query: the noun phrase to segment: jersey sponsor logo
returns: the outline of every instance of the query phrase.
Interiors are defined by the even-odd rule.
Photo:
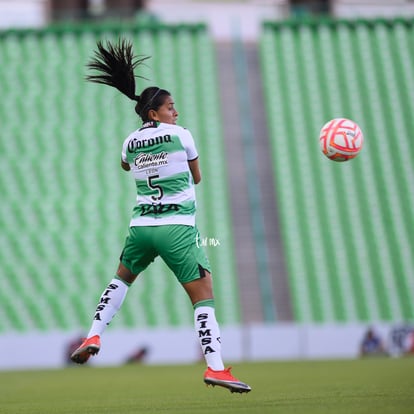
[[[168,153],[164,151],[156,154],[150,153],[140,153],[136,156],[134,160],[134,164],[137,168],[139,170],[145,169],[151,167],[157,167],[161,166],[168,165]]]
[[[140,216],[153,215],[158,215],[172,211],[178,212],[179,208],[179,204],[151,204],[153,205],[145,204],[141,204],[143,205],[139,205],[140,211]]]
[[[147,128],[157,128],[159,126],[159,122],[157,121],[149,121],[145,123],[144,123],[140,129],[140,131]]]
[[[132,153],[144,148],[149,148],[153,146],[158,145],[165,143],[173,143],[172,138],[170,134],[165,134],[167,135],[158,136],[146,139],[142,139],[140,140],[136,138],[132,138],[128,143],[128,150],[131,154]]]

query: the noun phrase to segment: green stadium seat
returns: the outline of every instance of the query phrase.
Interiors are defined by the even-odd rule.
[[[272,154],[283,235],[296,320],[302,322],[406,321],[414,318],[414,308],[411,294],[414,281],[414,263],[408,247],[414,242],[412,229],[414,204],[409,182],[414,175],[412,164],[413,149],[408,132],[412,126],[411,108],[413,104],[412,90],[405,85],[413,85],[412,57],[407,54],[407,43],[414,30],[413,22],[358,21],[354,22],[323,21],[306,23],[265,23],[260,41],[261,60],[267,115],[272,142]],[[359,123],[365,135],[365,147],[357,159],[344,164],[337,164],[324,158],[319,150],[318,133],[323,124],[334,117],[347,117]]]
[[[213,268],[218,275],[215,286],[218,296],[223,298],[216,306],[223,324],[238,322],[238,300],[235,287],[233,243],[228,226],[229,209],[226,190],[223,183],[225,156],[222,150],[222,133],[216,77],[213,49],[205,26],[184,26],[113,27],[77,28],[4,32],[0,34],[0,60],[8,63],[0,66],[0,81],[3,86],[0,107],[0,123],[2,127],[0,178],[1,204],[0,275],[9,281],[9,288],[0,294],[6,313],[0,325],[0,331],[59,330],[85,329],[89,326],[99,295],[116,271],[117,263],[126,234],[135,196],[132,178],[118,168],[122,143],[128,134],[139,126],[133,103],[110,88],[85,82],[86,64],[92,55],[97,40],[117,39],[121,35],[133,40],[136,53],[153,55],[141,72],[148,80],[137,78],[137,90],[156,84],[170,90],[176,99],[182,123],[194,133],[203,161],[204,185],[197,189],[200,200],[199,226],[202,231],[215,231],[208,236],[227,240],[219,249],[208,249]],[[191,304],[172,274],[160,261],[142,274],[133,288],[118,318],[117,327],[188,326],[193,324]],[[196,107],[207,108],[208,112],[200,116]],[[234,294],[219,295],[224,288]],[[210,200],[206,207],[201,207],[206,200]]]

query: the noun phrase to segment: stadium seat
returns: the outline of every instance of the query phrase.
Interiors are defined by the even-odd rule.
[[[226,295],[218,295],[217,309],[224,324],[238,321],[238,308],[235,284],[233,242],[229,228],[229,209],[225,184],[225,156],[222,150],[222,135],[219,102],[216,79],[212,42],[204,25],[160,26],[136,27],[108,26],[4,32],[0,34],[0,59],[8,64],[0,66],[0,82],[4,87],[0,104],[0,123],[2,127],[0,189],[2,193],[0,224],[2,231],[0,239],[0,271],[2,278],[10,281],[10,288],[2,291],[1,297],[6,313],[0,325],[0,332],[57,329],[63,330],[87,328],[100,294],[116,270],[135,197],[133,181],[119,167],[121,147],[126,136],[139,125],[132,103],[114,90],[83,81],[87,71],[85,64],[92,55],[97,40],[117,39],[119,35],[132,39],[136,53],[153,55],[142,71],[147,80],[137,78],[137,90],[155,84],[170,90],[176,100],[181,122],[193,132],[201,154],[204,182],[197,190],[200,199],[199,228],[207,237],[215,237],[221,241],[220,249],[206,246],[215,273],[219,274],[215,286],[217,293],[226,288]],[[192,325],[191,304],[169,270],[158,260],[143,276],[132,289],[117,322],[116,327],[174,326]]]
[[[275,183],[281,218],[284,242],[296,320],[302,322],[404,321],[414,318],[414,307],[411,295],[414,278],[413,256],[409,252],[414,240],[412,231],[414,202],[409,182],[414,175],[412,160],[413,148],[409,141],[412,124],[413,87],[413,58],[407,53],[409,39],[413,32],[413,21],[362,21],[337,21],[264,23],[260,42],[261,62],[268,120],[272,143]],[[326,159],[319,150],[318,134],[325,122],[336,117],[347,117],[359,123],[365,136],[365,148],[356,159],[340,164]]]

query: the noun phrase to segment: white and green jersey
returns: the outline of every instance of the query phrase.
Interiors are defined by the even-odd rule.
[[[196,159],[198,155],[193,138],[190,132],[184,128],[176,125],[154,122],[147,122],[138,130],[130,134],[123,144],[122,153],[122,160],[128,164],[135,179],[137,194],[137,203],[133,210],[130,226],[148,226],[174,224],[195,225],[196,204],[194,182],[189,168],[188,161]]]

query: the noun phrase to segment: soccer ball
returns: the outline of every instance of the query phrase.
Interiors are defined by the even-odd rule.
[[[321,129],[319,138],[321,150],[325,156],[334,161],[341,162],[347,161],[356,157],[362,149],[363,143],[363,135],[359,126],[351,120],[344,118],[335,118],[326,123]]]

